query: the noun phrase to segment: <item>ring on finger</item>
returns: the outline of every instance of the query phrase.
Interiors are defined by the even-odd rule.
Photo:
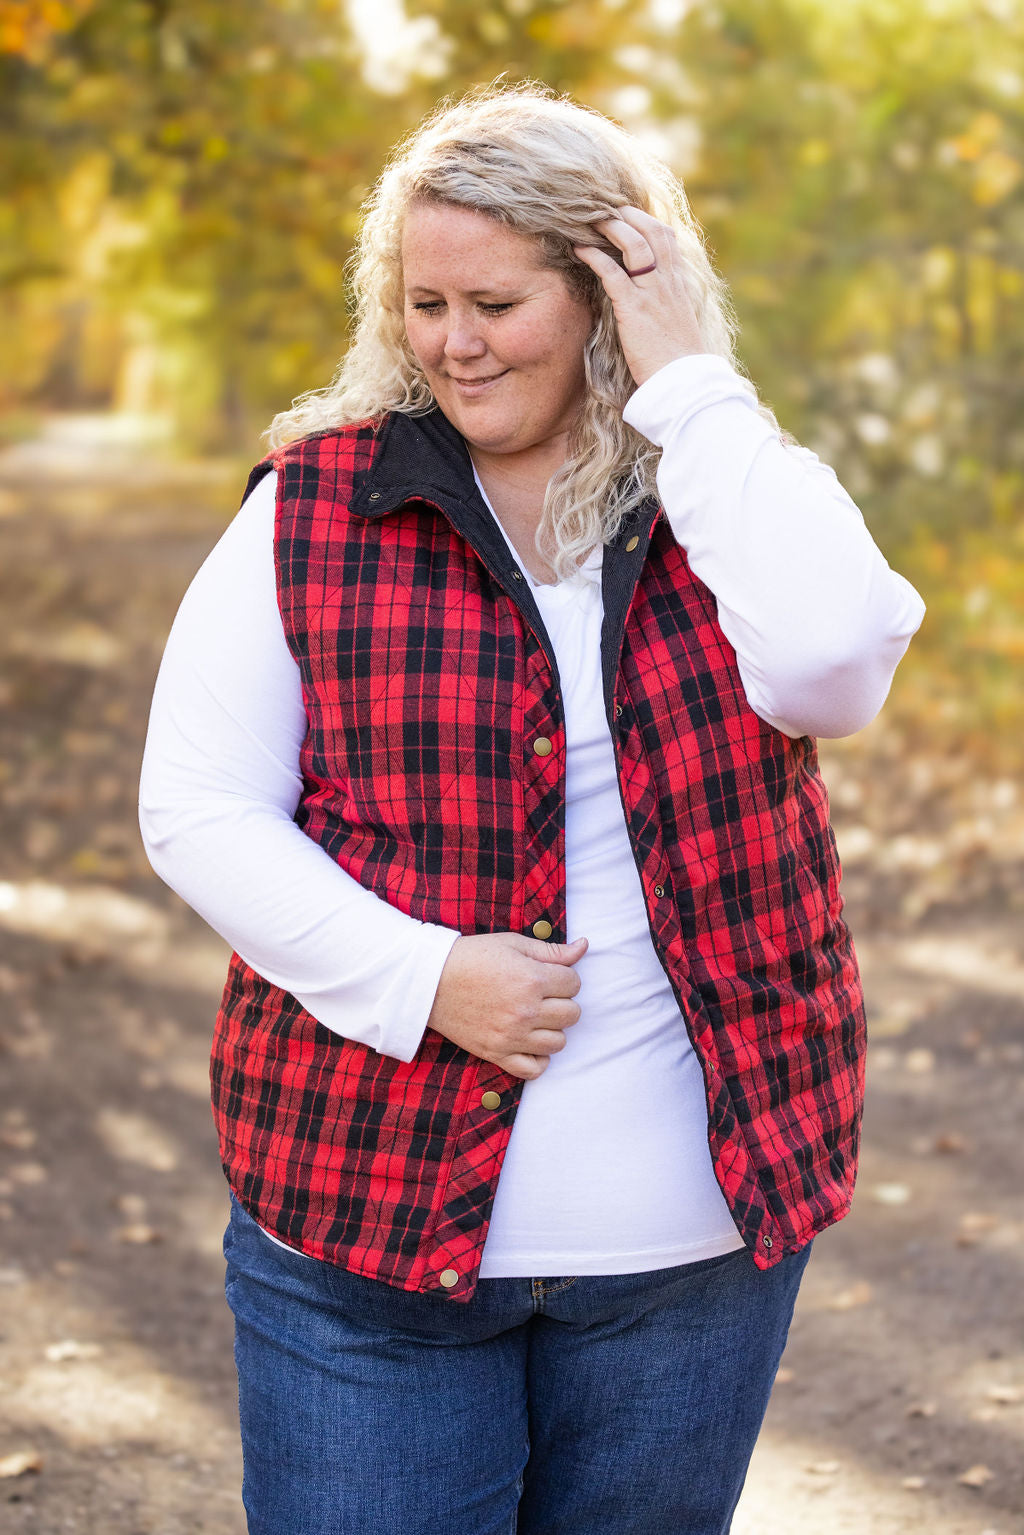
[[[632,270],[624,268],[627,276],[633,278],[653,272],[657,267],[657,262],[653,261],[648,265],[642,268]]]

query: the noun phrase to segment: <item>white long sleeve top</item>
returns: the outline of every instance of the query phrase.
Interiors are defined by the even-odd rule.
[[[293,823],[302,785],[298,764],[306,723],[298,669],[285,640],[276,595],[273,550],[276,484],[272,472],[256,487],[194,578],[172,626],[155,689],[140,786],[140,826],[153,868],[259,973],[290,992],[325,1026],[405,1061],[415,1055],[456,932],[408,917],[361,886]],[[566,895],[571,934],[592,939],[580,968],[582,1017],[541,1078],[526,1084],[501,1177],[480,1274],[640,1271],[722,1251],[739,1241],[711,1169],[700,1073],[651,940],[621,811],[599,681],[600,549],[572,582],[533,588],[556,652],[565,708],[567,748]],[[701,353],[668,364],[634,393],[623,418],[663,449],[657,484],[666,515],[697,576],[713,591],[748,700],[757,714],[790,736],[852,734],[876,716],[925,606],[911,585],[890,569],[833,471],[807,449],[786,445],[755,408],[755,391],[722,357]],[[623,893],[602,954],[598,890]],[[605,1089],[613,1080],[622,1133],[609,1123]],[[632,1036],[620,1024],[631,1008],[645,1025]]]

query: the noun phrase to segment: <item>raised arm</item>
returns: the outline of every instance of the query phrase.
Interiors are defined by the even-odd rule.
[[[286,643],[276,597],[273,554],[275,475],[271,472],[252,492],[189,586],[172,626],[155,687],[140,783],[139,816],[145,850],[156,873],[209,923],[260,975],[291,993],[321,1024],[384,1053],[409,1062],[422,1040],[442,969],[459,933],[409,917],[366,889],[298,828],[292,818],[302,789],[298,755],[307,728],[299,672]]]
[[[723,357],[706,351],[689,286],[687,263],[675,229],[644,211],[628,205],[595,227],[622,252],[622,266],[596,246],[575,246],[577,256],[597,273],[611,302],[623,351],[637,385],[622,418],[663,450],[657,481],[665,513],[695,573],[715,594],[722,629],[734,648],[746,697],[758,715],[790,736],[840,737],[854,733],[875,718],[887,695],[895,669],[924,615],[924,604],[914,588],[886,564],[856,507],[831,470],[809,450],[785,445],[774,426],[758,412],[755,390]]]
[[[666,363],[635,391],[623,413],[625,421],[664,450],[657,481],[666,516],[695,573],[715,594],[721,627],[735,650],[746,697],[758,715],[790,736],[842,737],[860,730],[875,717],[887,696],[896,667],[924,616],[924,603],[910,583],[888,566],[857,508],[831,469],[806,448],[785,445],[770,422],[757,412],[754,388],[719,355],[696,353]]]

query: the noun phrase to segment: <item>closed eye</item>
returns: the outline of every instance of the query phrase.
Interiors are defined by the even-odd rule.
[[[508,303],[480,303],[477,307],[487,314],[498,315],[508,311],[515,306],[509,301]],[[412,304],[412,308],[418,312],[435,313],[443,306],[441,301],[421,301]]]

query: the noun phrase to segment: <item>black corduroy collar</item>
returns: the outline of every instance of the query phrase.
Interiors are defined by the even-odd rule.
[[[370,521],[414,502],[434,504],[471,545],[490,572],[527,618],[548,654],[558,684],[554,650],[529,585],[478,488],[467,442],[437,406],[417,416],[395,411],[387,413],[377,429],[378,438],[368,467],[355,475],[348,510]],[[614,686],[625,621],[661,508],[654,497],[625,516],[614,538],[604,546],[602,569],[603,620],[601,642],[606,711],[612,719]],[[270,454],[250,474],[246,497],[273,464]]]
[[[412,499],[437,499],[442,505],[452,501],[471,502],[478,497],[470,455],[465,440],[440,409],[436,406],[429,412],[416,416],[392,410],[385,418],[379,430],[379,439],[369,468],[357,477],[348,510],[367,518],[382,516]]]
[[[531,623],[547,650],[558,681],[554,652],[532,593],[477,486],[466,441],[437,406],[419,416],[391,411],[380,427],[380,440],[368,469],[356,481],[349,509],[366,519],[382,516],[413,500],[434,502],[470,544]],[[626,617],[647,552],[659,510],[657,499],[652,498],[624,518],[614,538],[605,546],[602,567],[603,624],[602,629],[602,668],[606,708],[611,719],[615,679]]]

